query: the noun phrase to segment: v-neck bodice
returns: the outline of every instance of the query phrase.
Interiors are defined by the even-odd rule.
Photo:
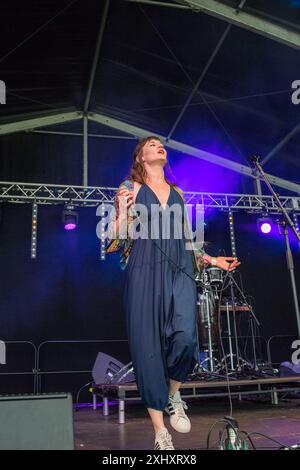
[[[157,196],[153,190],[148,185],[144,184],[139,188],[135,201],[135,209],[137,209],[139,221],[137,232],[140,232],[140,236],[135,239],[129,261],[130,268],[137,263],[143,262],[147,258],[151,259],[151,263],[160,262],[166,262],[171,265],[171,269],[176,269],[184,266],[191,275],[193,275],[194,269],[190,250],[186,250],[186,239],[184,229],[184,201],[179,193],[170,185],[170,193],[165,208],[161,205]]]
[[[171,185],[169,185],[169,195],[165,204],[163,205],[160,200],[156,193],[155,192],[149,185],[145,183],[145,187],[146,186],[152,191],[154,195],[157,200],[157,201],[164,210],[166,209],[170,200],[171,196],[172,189],[173,189]]]
[[[165,206],[162,205],[158,197],[151,187],[147,184],[143,184],[139,189],[136,196],[135,203],[142,204],[150,207],[151,204],[159,204],[159,206],[165,210],[167,206],[171,207],[170,206],[175,203],[179,203],[184,208],[184,203],[181,197],[178,192],[174,190],[174,189],[170,184],[170,192]]]

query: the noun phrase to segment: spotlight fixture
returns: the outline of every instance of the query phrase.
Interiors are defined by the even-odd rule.
[[[272,229],[272,219],[266,215],[264,215],[257,220],[257,225],[261,233],[266,234],[267,234],[271,233]]]
[[[79,217],[74,205],[70,202],[70,203],[66,204],[62,213],[62,222],[64,226],[64,229],[69,231],[72,230],[76,229],[78,225],[78,221]]]

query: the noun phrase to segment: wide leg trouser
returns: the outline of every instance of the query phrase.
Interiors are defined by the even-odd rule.
[[[179,271],[169,284],[165,282],[163,286],[151,285],[137,291],[137,286],[127,281],[124,296],[129,346],[139,393],[146,407],[162,411],[168,405],[169,385],[170,378],[182,383],[193,370],[197,361],[198,351],[196,327],[196,284],[183,273]]]

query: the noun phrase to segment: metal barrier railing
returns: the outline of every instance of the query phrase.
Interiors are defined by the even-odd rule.
[[[29,341],[7,341],[6,344],[28,344],[34,349],[34,356],[32,371],[0,372],[0,375],[33,375],[33,393],[37,394],[42,392],[41,378],[45,376],[65,374],[77,374],[92,373],[92,369],[66,370],[41,370],[41,354],[46,345],[63,344],[63,345],[72,344],[76,345],[83,344],[103,344],[124,343],[128,343],[127,339],[115,340],[48,340],[40,343],[38,347]],[[254,336],[255,340],[261,340],[266,348],[267,358],[268,361],[271,365],[272,361],[270,347],[271,342],[276,338],[287,337],[295,337],[292,335],[276,335],[271,337],[268,341],[262,336]],[[249,335],[247,336],[238,336],[238,339],[250,339],[253,337]],[[223,341],[227,340],[229,336],[222,336]],[[249,347],[251,349],[250,344]]]
[[[36,381],[37,387],[35,393],[41,393],[41,377],[48,375],[70,374],[74,374],[91,373],[92,371],[91,369],[87,370],[59,370],[45,371],[41,370],[40,366],[41,352],[42,348],[46,345],[53,344],[77,344],[75,345],[82,344],[105,344],[120,343],[125,342],[123,343],[128,343],[128,339],[124,339],[120,340],[50,340],[42,342],[38,347],[37,352],[37,360],[36,377]]]
[[[36,393],[37,375],[38,357],[37,348],[35,344],[29,341],[5,341],[6,346],[7,345],[11,345],[24,344],[28,345],[32,348],[34,353],[33,364],[31,371],[24,371],[4,372],[0,372],[1,377],[2,376],[17,376],[32,375],[33,377],[33,393]]]
[[[276,339],[291,338],[295,339],[299,339],[296,334],[293,335],[274,335],[270,337],[267,343],[267,347],[268,361],[271,363],[273,363],[273,361],[271,353],[271,343]],[[280,363],[275,363],[278,364]]]

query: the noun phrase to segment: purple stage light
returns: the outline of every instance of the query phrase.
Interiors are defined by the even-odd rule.
[[[272,228],[270,223],[265,222],[265,224],[264,222],[261,226],[261,231],[265,234],[266,234],[270,233]]]
[[[76,224],[74,223],[66,223],[64,226],[65,230],[74,230],[76,228]]]
[[[271,233],[272,229],[272,219],[268,217],[262,217],[257,220],[257,224],[259,229],[261,233],[266,234],[266,235]]]
[[[69,203],[65,207],[62,213],[62,222],[65,230],[69,231],[74,230],[77,228],[78,224],[78,213],[74,210],[75,208],[73,204]]]

